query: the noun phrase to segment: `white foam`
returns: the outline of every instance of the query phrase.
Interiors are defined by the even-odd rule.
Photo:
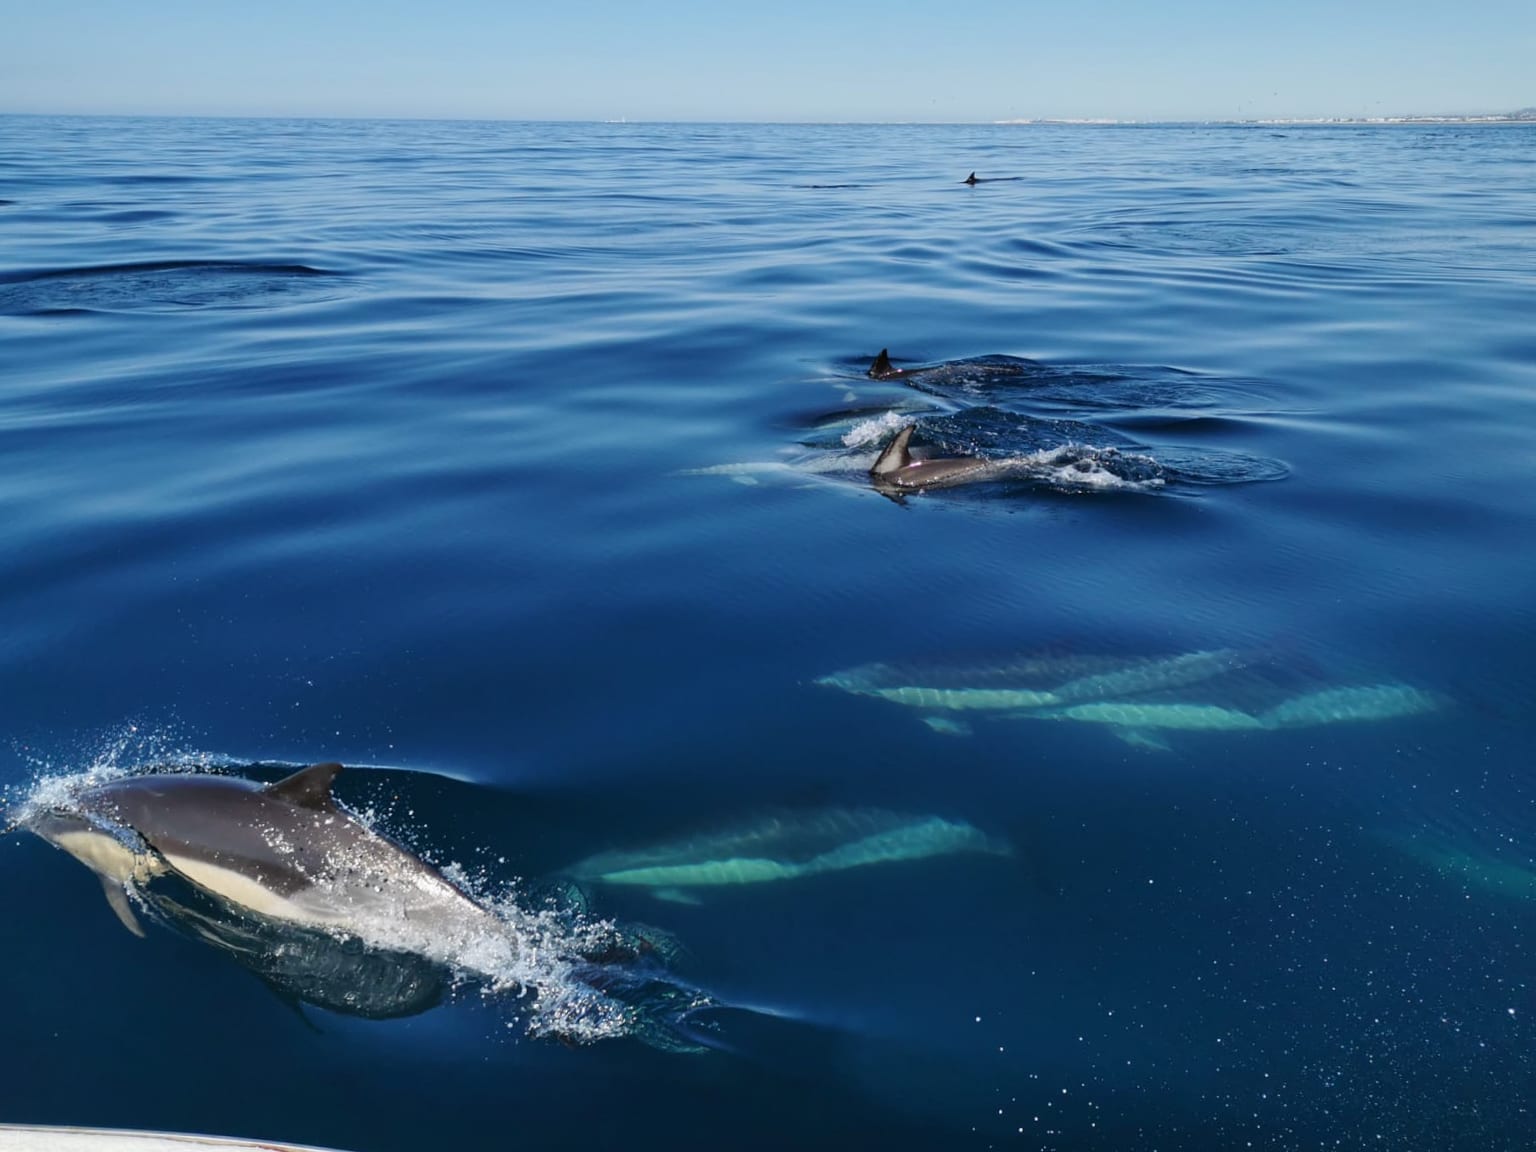
[[[1162,487],[1164,483],[1155,460],[1151,456],[1123,453],[1113,447],[1103,448],[1071,443],[998,462],[1000,467],[1063,489],[1141,491]],[[1125,475],[1125,471],[1145,471],[1152,474],[1143,479]]]
[[[841,438],[844,446],[851,449],[867,448],[885,441],[910,422],[910,417],[893,410],[885,412],[881,416],[864,420],[857,423]]]
[[[716,475],[734,478],[745,477],[755,477],[759,475],[785,472],[791,468],[786,462],[766,461],[746,461],[744,462],[727,463],[680,470],[679,475],[698,476]]]
[[[345,929],[373,947],[423,956],[449,968],[462,983],[476,985],[487,998],[512,997],[522,1001],[523,1024],[530,1035],[553,1035],[582,1044],[631,1034],[641,1024],[632,1007],[592,987],[578,976],[585,956],[611,946],[623,936],[614,923],[575,915],[558,907],[531,908],[519,899],[516,886],[505,886],[497,893],[484,874],[474,875],[454,861],[437,869],[453,888],[467,897],[461,914],[429,925],[393,912],[387,903],[351,908]],[[352,814],[361,825],[395,840],[375,810]],[[346,859],[331,859],[327,867],[345,876]]]
[[[10,818],[24,824],[29,816],[53,808],[68,807],[79,792],[131,774],[135,765],[155,764],[158,770],[206,770],[212,764],[225,763],[224,759],[186,750],[184,735],[172,724],[152,725],[132,722],[97,735],[69,759],[71,771],[62,768],[50,758],[27,755],[34,774],[21,794],[13,797],[10,786],[4,792]]]

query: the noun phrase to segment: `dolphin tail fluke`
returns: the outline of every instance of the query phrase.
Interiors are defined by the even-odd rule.
[[[892,474],[908,466],[911,462],[909,442],[915,429],[915,424],[908,424],[902,427],[882,452],[871,469],[871,474],[878,477]]]
[[[105,896],[109,905],[125,928],[137,937],[144,938],[146,934],[129,902],[126,889],[120,884],[102,875],[101,880]]]

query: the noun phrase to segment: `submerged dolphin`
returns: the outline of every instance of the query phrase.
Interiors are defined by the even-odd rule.
[[[1449,703],[1440,694],[1400,682],[1365,684],[1318,684],[1316,672],[1294,668],[1270,653],[1219,647],[1159,657],[1011,658],[992,665],[955,666],[873,663],[821,676],[815,683],[913,708],[932,729],[951,735],[969,732],[964,716],[1070,721],[1101,726],[1137,746],[1166,748],[1156,731],[1266,731],[1385,721],[1435,712]]]
[[[407,927],[394,942],[412,948],[436,938],[462,939],[493,924],[495,916],[416,855],[369,828],[337,805],[330,790],[341,765],[321,762],[269,785],[233,776],[166,772],[127,777],[80,790],[65,804],[24,813],[20,823],[84,863],[101,878],[108,902],[129,931],[144,935],[127,895],[155,877],[173,874],[226,901],[278,922],[311,928],[357,930],[361,922]]]
[[[1258,654],[1234,649],[1208,649],[1169,656],[1127,658],[1085,655],[1070,657],[1020,657],[989,665],[952,668],[881,664],[865,665],[822,676],[815,683],[924,710],[1013,713],[1166,691],[1218,678],[1250,666],[1259,659]]]
[[[906,816],[875,809],[829,809],[806,814],[771,817],[759,822],[640,849],[602,853],[569,866],[564,874],[581,883],[646,888],[658,899],[697,902],[692,890],[791,880],[867,866],[963,853],[1012,855],[1012,847],[967,823],[934,816]]]
[[[909,443],[916,425],[908,424],[901,428],[879,456],[869,471],[877,490],[902,492],[951,487],[997,477],[1004,469],[996,462],[974,457],[915,459],[910,452]]]

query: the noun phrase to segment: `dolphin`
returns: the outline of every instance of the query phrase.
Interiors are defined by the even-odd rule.
[[[693,1046],[677,1028],[686,1014],[708,999],[671,979],[652,959],[657,950],[651,937],[607,922],[568,917],[557,907],[531,912],[511,904],[483,904],[427,862],[338,805],[330,789],[342,766],[320,762],[272,783],[210,773],[156,772],[38,790],[23,806],[17,822],[81,861],[100,878],[109,903],[128,930],[143,936],[135,905],[231,955],[286,999],[375,1018],[407,1015],[430,1008],[459,977],[480,979],[489,993],[517,989],[530,1036],[552,1035],[577,1044],[627,1034],[654,1046],[684,1051]]]
[[[1402,683],[1337,686],[1293,697],[1264,712],[1260,718],[1270,727],[1308,727],[1326,724],[1377,721],[1433,712],[1445,706],[1446,700],[1437,694]]]
[[[1225,648],[1201,650],[1168,657],[1157,657],[1127,662],[1124,667],[1076,678],[1055,688],[1055,694],[1064,702],[1083,702],[1137,695],[1184,687],[1239,671],[1259,661],[1261,654]]]
[[[656,899],[697,904],[697,890],[793,880],[868,866],[961,853],[1012,855],[1012,846],[966,823],[935,816],[907,816],[876,809],[835,809],[769,817],[753,823],[638,849],[607,852],[582,860],[564,870],[565,875],[581,883],[645,889]]]
[[[397,938],[387,942],[430,955],[444,939],[462,941],[504,924],[429,864],[337,806],[330,788],[342,765],[320,762],[269,785],[235,776],[167,772],[125,777],[76,791],[66,803],[23,812],[20,823],[82,862],[100,877],[109,905],[131,933],[145,935],[127,896],[156,877],[175,875],[231,904],[282,924],[327,930],[343,929],[367,938],[360,925],[387,927]]]
[[[924,710],[953,711],[1020,712],[1166,691],[1229,675],[1259,661],[1259,654],[1232,649],[1207,649],[1172,656],[1127,658],[1086,655],[1070,657],[1018,657],[994,664],[954,668],[880,664],[865,665],[820,677],[815,683]]]
[[[1166,699],[1167,694],[1096,699],[1028,710],[1020,709],[1007,714],[1014,719],[1064,720],[1107,725],[1115,735],[1137,747],[1154,747],[1158,743],[1151,730],[1220,731],[1269,730],[1316,727],[1327,725],[1384,721],[1432,712],[1444,706],[1445,701],[1438,694],[1400,683],[1337,686],[1292,696],[1261,712],[1192,700]],[[1200,666],[1192,663],[1178,670],[1193,676]],[[1194,653],[1215,657],[1219,653]]]
[[[1193,702],[1146,703],[1135,701],[1105,700],[1014,714],[1019,718],[1066,720],[1109,725],[1118,730],[1166,729],[1220,731],[1263,729],[1267,726],[1261,719],[1241,710]]]
[[[867,370],[866,375],[873,379],[897,379],[906,374],[905,370],[896,368],[890,359],[887,348],[883,348]]]
[[[995,478],[1003,471],[999,463],[975,457],[962,457],[914,459],[908,446],[916,425],[906,424],[881,453],[869,471],[876,488],[884,492],[907,492],[950,487]]]

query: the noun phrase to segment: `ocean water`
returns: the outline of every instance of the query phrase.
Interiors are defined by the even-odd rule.
[[[875,811],[967,827],[1011,852],[942,852],[681,892],[587,883],[589,912],[672,940],[666,970],[714,1003],[690,1024],[706,1051],[674,1052],[633,1037],[572,1044],[532,1035],[519,997],[461,989],[430,1010],[383,1021],[284,1002],[223,951],[159,924],[138,940],[119,927],[88,871],[25,830],[0,838],[5,1034],[0,1120],[195,1130],[386,1152],[426,1147],[1227,1149],[1531,1147],[1536,1037],[1536,660],[1536,130],[1526,126],[769,126],[0,118],[0,784],[13,808],[57,776],[164,765],[350,763],[337,795],[418,852],[525,903],[582,858],[680,840],[700,856],[742,827],[865,828]],[[1000,465],[982,484],[881,492],[865,474],[881,444],[909,421],[923,451]],[[1030,660],[1038,690],[1078,684],[1053,711],[916,706],[854,683],[974,693],[1020,689]],[[865,371],[884,347],[904,374],[875,381]]]

